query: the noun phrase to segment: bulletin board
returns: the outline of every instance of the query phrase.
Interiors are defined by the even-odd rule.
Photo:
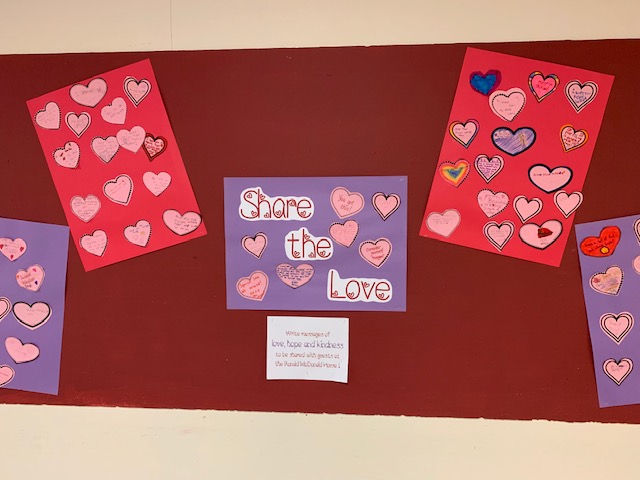
[[[342,48],[0,56],[0,127],[3,200],[0,204],[0,216],[65,225],[65,218],[24,101],[105,71],[150,57],[196,197],[209,233],[190,242],[85,273],[74,245],[70,250],[59,396],[0,389],[0,403],[398,415],[640,423],[640,405],[599,409],[574,233],[558,269],[422,238],[418,233],[467,45]],[[406,312],[278,312],[226,310],[223,208],[223,177],[332,176],[408,175],[408,284]],[[640,213],[636,176],[640,171],[632,128],[640,100],[636,95],[638,40],[485,44],[476,47],[612,74],[615,81],[583,194],[585,199],[574,220],[578,223]],[[349,316],[350,320],[349,384],[306,381],[266,381],[265,373],[267,314]]]

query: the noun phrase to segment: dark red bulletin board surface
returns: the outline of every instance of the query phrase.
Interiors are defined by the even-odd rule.
[[[0,403],[80,405],[531,419],[640,423],[640,405],[599,410],[574,235],[558,269],[418,237],[418,230],[434,172],[466,45],[272,50],[0,56],[0,121],[2,189],[0,216],[63,224],[65,219],[24,101],[96,74],[150,57],[172,124],[209,233],[206,237],[85,274],[74,246],[70,250],[60,392],[58,397],[0,389]],[[270,312],[225,310],[222,185],[224,176],[329,176],[333,175],[409,175],[409,285],[406,314],[350,312],[350,383],[265,381],[266,317]],[[637,86],[640,41],[594,41],[475,45],[481,48],[609,73],[616,77],[576,223],[640,213],[637,180],[640,167],[632,127],[640,107]]]

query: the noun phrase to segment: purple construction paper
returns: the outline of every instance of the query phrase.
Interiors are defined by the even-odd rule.
[[[19,238],[23,239],[27,246],[24,254],[12,261],[0,253],[0,296],[8,298],[14,306],[18,302],[24,302],[30,305],[36,302],[45,302],[51,307],[51,314],[48,320],[37,328],[31,329],[18,322],[13,312],[10,312],[0,320],[0,366],[8,366],[15,371],[13,379],[0,388],[4,388],[52,394],[58,393],[66,279],[69,238],[69,227],[63,226],[0,218],[0,237],[12,240]],[[16,337],[23,343],[36,344],[40,351],[39,355],[35,360],[24,363],[18,363],[9,355],[5,343],[7,337]],[[40,265],[44,271],[44,277],[38,291],[34,292],[24,288],[17,283],[16,275],[19,270],[25,270],[34,265]]]
[[[360,176],[356,177],[302,177],[224,178],[227,308],[249,310],[342,311],[406,311],[407,215],[407,176]],[[309,220],[244,220],[239,213],[242,191],[257,186],[270,197],[308,197],[314,202],[314,215]],[[333,256],[326,260],[291,260],[285,252],[285,235],[303,227],[316,237],[330,237],[329,230],[333,223],[344,223],[349,220],[355,220],[359,226],[358,236],[349,248],[333,242]],[[379,279],[388,281],[392,286],[392,298],[386,302],[353,302],[329,300],[327,293],[330,269],[335,269],[341,278]],[[333,190],[340,187],[361,194],[364,200],[364,208],[352,216],[340,218],[331,205],[330,198]],[[308,264],[314,267],[313,277],[307,283],[297,288],[286,285],[276,274],[276,267],[283,262],[293,266]],[[359,253],[359,245],[368,240],[375,241],[381,238],[388,239],[392,246],[391,253],[383,264],[378,268],[364,260]],[[268,288],[260,301],[246,298],[238,293],[237,284],[240,279],[249,277],[255,271],[264,272],[268,277]],[[395,194],[400,197],[400,207],[385,219],[374,208],[372,201],[374,195],[380,192],[386,195]],[[267,246],[260,258],[247,252],[242,245],[243,237],[256,235],[260,231],[268,237]]]
[[[595,373],[600,407],[605,407],[640,403],[640,294],[640,274],[636,272],[633,266],[633,260],[640,255],[640,244],[633,227],[640,215],[631,216],[575,225],[582,276],[582,282],[592,345]],[[621,230],[620,240],[610,256],[600,257],[589,256],[581,251],[580,245],[586,237],[599,237],[602,229],[610,226],[616,226]],[[623,312],[631,313],[636,323],[622,339],[619,344],[605,333],[601,325],[601,316],[610,313],[616,316]],[[623,273],[622,284],[617,294],[606,294],[596,291],[590,284],[592,276],[606,271],[610,266],[619,266]],[[633,367],[627,377],[623,379],[619,385],[604,372],[604,363],[612,358],[616,363],[625,357],[633,362]]]

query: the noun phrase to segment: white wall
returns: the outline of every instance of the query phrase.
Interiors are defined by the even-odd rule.
[[[593,479],[605,477],[626,479],[639,478],[635,462],[640,426],[470,420],[354,416],[22,406],[0,405],[0,479],[48,479],[81,480],[162,479],[292,479],[371,480],[382,479]],[[466,42],[562,39],[640,38],[640,3],[636,0],[588,0],[568,2],[553,0],[456,0],[452,1],[398,0],[236,0],[211,2],[204,0],[111,0],[100,3],[83,0],[3,0],[0,4],[0,53],[162,50]]]

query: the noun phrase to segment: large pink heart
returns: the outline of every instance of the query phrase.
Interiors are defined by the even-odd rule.
[[[79,162],[80,154],[80,150],[78,144],[74,142],[67,142],[64,146],[55,150],[53,154],[54,160],[57,164],[63,167],[73,169],[77,167]]]
[[[148,243],[150,238],[151,232],[151,226],[149,222],[145,220],[140,220],[134,225],[127,226],[124,231],[124,235],[127,240],[133,244],[138,246],[145,247]]]
[[[200,225],[202,220],[200,214],[192,211],[187,212],[182,216],[178,211],[170,209],[165,211],[163,214],[163,220],[166,226],[173,232],[178,235],[186,235],[196,230]]]
[[[372,202],[375,209],[383,220],[385,220],[389,217],[399,208],[401,201],[400,197],[396,194],[385,195],[384,193],[380,192],[374,194],[372,198]]]
[[[498,116],[504,120],[509,122],[513,121],[518,114],[523,110],[526,103],[526,94],[519,88],[512,88],[506,91],[498,90],[493,92],[489,98],[490,109]]]
[[[131,179],[128,175],[124,174],[106,182],[103,187],[103,192],[107,198],[116,203],[122,205],[128,205],[133,191],[133,183]]]
[[[0,365],[0,387],[5,385],[9,383],[14,377],[15,373],[13,369],[10,367],[6,365]]]
[[[603,369],[605,374],[614,381],[617,385],[621,385],[631,372],[633,368],[633,363],[631,359],[627,358],[623,358],[617,361],[612,358],[606,360],[603,364]]]
[[[623,270],[618,266],[614,265],[609,267],[606,271],[597,273],[591,276],[590,281],[590,286],[596,291],[603,294],[613,296],[618,295],[622,285],[623,279]]]
[[[354,220],[348,220],[342,224],[340,223],[335,223],[330,226],[329,233],[335,242],[347,248],[351,246],[357,237],[359,230],[359,224]]]
[[[519,231],[519,238],[526,244],[537,249],[543,250],[549,247],[559,238],[563,230],[562,223],[556,220],[549,220],[539,225],[532,223],[528,223],[522,226]]]
[[[125,80],[123,85],[125,93],[136,107],[144,100],[149,93],[151,89],[151,85],[149,81],[145,79],[138,81],[133,77],[127,77]]]
[[[26,242],[22,238],[17,238],[14,240],[7,238],[0,238],[0,252],[11,261],[14,261],[22,256],[26,252],[27,246]]]
[[[27,363],[39,358],[40,351],[37,345],[30,343],[22,343],[17,337],[7,337],[5,341],[5,347],[8,353],[17,364]]]
[[[35,123],[42,128],[51,130],[55,130],[59,129],[61,121],[61,114],[59,106],[54,102],[48,102],[43,109],[38,111],[35,116]]]
[[[456,209],[448,209],[441,213],[437,212],[432,212],[427,216],[426,225],[429,230],[445,237],[449,237],[454,232],[461,222],[461,215]]]
[[[616,315],[611,313],[607,313],[601,316],[600,323],[601,328],[605,334],[619,345],[632,328],[634,324],[634,319],[632,314],[628,312],[623,312]]]
[[[261,258],[266,248],[268,243],[268,239],[265,233],[260,232],[253,236],[244,236],[241,241],[243,249],[249,253],[257,258]]]
[[[82,236],[79,241],[81,248],[90,253],[97,256],[102,256],[106,250],[108,241],[107,233],[102,230],[96,230],[91,234],[87,234]]]
[[[105,163],[109,163],[113,158],[116,154],[119,149],[119,144],[117,138],[114,136],[109,136],[105,138],[100,137],[96,137],[92,140],[90,145],[92,150],[97,157]]]
[[[570,103],[576,112],[578,113],[595,99],[598,91],[598,87],[596,83],[589,80],[582,85],[578,80],[574,80],[567,83],[565,87],[565,93]]]
[[[366,241],[360,244],[359,251],[362,258],[369,263],[379,269],[384,264],[391,254],[392,246],[391,242],[385,238],[381,238],[375,241]]]
[[[145,139],[146,132],[141,126],[135,126],[129,130],[123,129],[118,132],[116,136],[118,142],[121,147],[134,153],[138,152],[143,143]]]
[[[100,102],[107,92],[107,85],[104,79],[96,78],[89,82],[87,86],[80,84],[73,85],[70,89],[70,96],[75,102],[83,106],[94,107]]]
[[[91,123],[91,117],[87,112],[83,112],[78,115],[70,111],[65,117],[65,122],[71,131],[79,138],[81,137],[84,132],[88,129]]]
[[[250,299],[248,300],[262,301],[266,293],[268,286],[268,277],[264,272],[258,271],[253,271],[250,276],[241,278],[237,281],[236,288],[239,294],[245,298]]]
[[[506,209],[509,204],[509,198],[505,192],[494,192],[485,188],[478,193],[477,198],[478,205],[488,218],[491,218],[497,215],[501,212]]]
[[[13,306],[13,313],[16,319],[24,326],[31,330],[35,330],[43,325],[48,321],[52,314],[52,310],[48,304],[44,302],[36,302],[30,305],[24,302],[16,302]]]
[[[470,119],[465,123],[454,121],[449,127],[449,131],[451,135],[455,140],[466,148],[469,146],[478,133],[479,128],[479,124],[476,120]]]
[[[26,270],[19,270],[16,275],[16,280],[19,286],[31,291],[36,292],[41,288],[45,274],[44,269],[38,264],[29,266]]]
[[[111,104],[104,106],[101,110],[101,115],[104,120],[109,123],[114,124],[123,125],[125,121],[127,109],[126,108],[126,103],[123,98],[119,97],[115,97]]]
[[[314,266],[307,264],[301,264],[295,267],[286,263],[281,263],[276,268],[276,274],[281,281],[293,289],[299,288],[309,282],[313,276],[314,272]]]
[[[97,214],[101,207],[101,203],[97,196],[91,194],[84,198],[80,196],[74,196],[70,202],[70,206],[73,213],[81,220],[86,223],[90,221]]]
[[[331,192],[330,201],[333,209],[340,218],[345,218],[356,214],[364,208],[364,197],[359,193],[350,191],[343,187],[337,187]]]
[[[169,173],[165,172],[161,172],[157,175],[152,172],[145,172],[143,176],[143,183],[152,194],[157,197],[162,193],[168,188],[170,184],[172,179]]]

